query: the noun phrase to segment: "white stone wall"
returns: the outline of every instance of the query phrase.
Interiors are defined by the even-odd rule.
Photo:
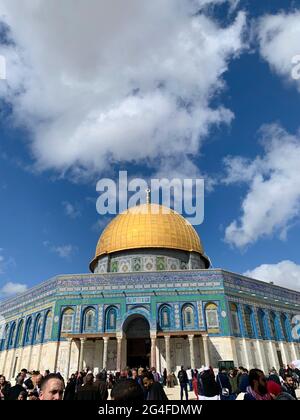
[[[24,348],[13,349],[6,351],[0,352],[0,372],[4,374],[8,380],[14,380],[14,375],[12,374],[19,372],[23,368],[30,370],[39,370],[42,372],[47,369],[54,371],[57,343],[47,343],[33,346],[28,346]],[[15,365],[16,367],[15,372],[13,372]]]
[[[217,367],[220,360],[233,360],[234,358],[231,339],[230,337],[209,337],[208,340],[210,363],[211,367]]]
[[[209,337],[208,342],[210,365],[217,367],[219,360],[233,360],[236,366],[243,366],[249,369],[258,367],[267,373],[272,366],[279,367],[279,363],[277,355],[277,349],[286,354],[286,361],[283,356],[283,362],[287,363],[300,358],[300,343],[277,343],[264,340],[254,340],[229,337]],[[66,378],[67,374],[69,347],[68,342],[54,342],[41,345],[29,346],[22,349],[12,349],[0,353],[0,373],[4,374],[8,380],[12,380],[13,371],[17,357],[16,373],[23,368],[43,371],[47,369],[51,371],[57,370]],[[182,364],[187,368],[191,365],[189,339],[172,337],[170,341],[171,359],[171,370],[177,373]],[[103,340],[97,340],[84,342],[83,368],[89,367],[96,375],[103,367]],[[199,368],[205,364],[203,343],[201,337],[194,337],[194,348],[195,368]],[[162,372],[166,366],[165,345],[164,339],[158,338],[157,342],[156,357],[158,370]],[[109,340],[107,366],[108,370],[114,371],[116,367],[117,345],[116,340]],[[79,341],[74,341],[71,347],[70,368],[69,375],[78,369],[79,353]],[[127,362],[126,351],[126,339],[122,346],[122,359],[121,366],[125,366]]]
[[[284,364],[291,363],[295,358],[295,350],[299,357],[299,349],[300,345],[297,343],[275,342],[267,340],[258,340],[233,338],[235,344],[236,356],[232,358],[237,366],[243,366],[249,369],[256,367],[260,368],[267,373],[274,365],[278,369],[279,365],[279,361],[277,353],[277,349],[281,352],[282,358]],[[231,354],[228,351],[228,356]]]

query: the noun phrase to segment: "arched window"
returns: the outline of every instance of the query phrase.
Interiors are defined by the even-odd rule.
[[[240,334],[240,326],[238,312],[238,308],[236,304],[234,303],[230,303],[230,309],[231,319],[233,334]]]
[[[267,337],[267,335],[265,325],[265,314],[263,310],[261,309],[260,308],[257,312],[258,321],[259,331],[259,335],[264,339],[268,338]]]
[[[23,342],[24,325],[24,320],[21,320],[18,326],[16,341],[16,347],[22,346]]]
[[[48,312],[46,315],[44,331],[44,340],[48,340],[51,338],[52,332],[52,325],[53,315],[52,311],[48,311]]]
[[[9,324],[7,324],[4,329],[3,334],[1,338],[2,338],[0,345],[1,352],[2,351],[4,351],[6,349],[7,345],[9,330]]]
[[[278,339],[278,337],[276,327],[276,316],[274,312],[270,312],[270,323],[271,333],[271,337],[276,340]]]
[[[169,307],[166,305],[162,307],[160,313],[160,324],[161,328],[170,328],[171,326],[171,312],[170,307]]]
[[[116,308],[112,307],[107,310],[106,317],[106,326],[107,330],[115,330],[116,328],[117,316],[117,312]]]
[[[253,312],[251,308],[247,306],[244,308],[245,324],[245,329],[248,337],[253,337],[254,335],[253,327],[252,322],[252,318]]]
[[[24,340],[24,344],[26,345],[30,344],[31,340],[31,331],[32,321],[32,317],[31,317],[27,319],[25,330]]]
[[[89,308],[85,311],[84,315],[83,326],[83,331],[93,331],[95,328],[96,313],[94,308]]]
[[[285,341],[289,341],[289,336],[287,328],[287,323],[288,321],[286,315],[282,313],[280,317],[280,321],[283,335]]]
[[[219,327],[218,307],[215,303],[210,303],[206,305],[205,309],[207,328],[210,329],[218,329]]]
[[[289,321],[291,338],[293,341],[297,341],[299,340],[300,330],[300,320],[296,314],[290,314]]]
[[[183,327],[186,328],[194,328],[195,324],[194,317],[194,308],[190,305],[188,305],[183,308],[183,314],[182,312],[183,318]]]
[[[66,309],[65,309],[63,313],[61,325],[61,332],[65,333],[70,332],[73,330],[74,314],[74,310],[70,308]]]
[[[33,342],[34,343],[38,342],[41,340],[42,336],[42,318],[40,314],[36,317],[34,325]]]
[[[16,328],[16,323],[14,322],[11,327],[10,330],[9,338],[9,342],[8,346],[11,347],[13,347],[15,343],[14,340],[15,342]]]

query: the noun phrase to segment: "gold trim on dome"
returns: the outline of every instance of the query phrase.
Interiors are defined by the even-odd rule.
[[[197,252],[204,256],[204,251],[199,236],[191,224],[182,216],[173,210],[157,204],[145,204],[127,210],[119,215],[111,221],[101,235],[97,245],[95,258],[92,264],[101,256],[108,254],[126,250],[146,248],[161,248],[174,249],[192,252]]]

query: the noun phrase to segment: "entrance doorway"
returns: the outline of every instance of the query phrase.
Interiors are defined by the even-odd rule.
[[[150,327],[148,321],[143,317],[139,315],[135,315],[130,317],[124,328],[124,332],[126,336],[127,342],[127,365],[131,368],[150,367],[151,342],[150,337]]]

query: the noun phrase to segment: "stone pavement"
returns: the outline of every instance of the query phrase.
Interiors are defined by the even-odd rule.
[[[180,386],[175,386],[174,388],[170,388],[164,387],[165,392],[169,400],[180,400]],[[194,392],[193,391],[188,393],[189,399],[190,400],[196,400],[196,397]]]

